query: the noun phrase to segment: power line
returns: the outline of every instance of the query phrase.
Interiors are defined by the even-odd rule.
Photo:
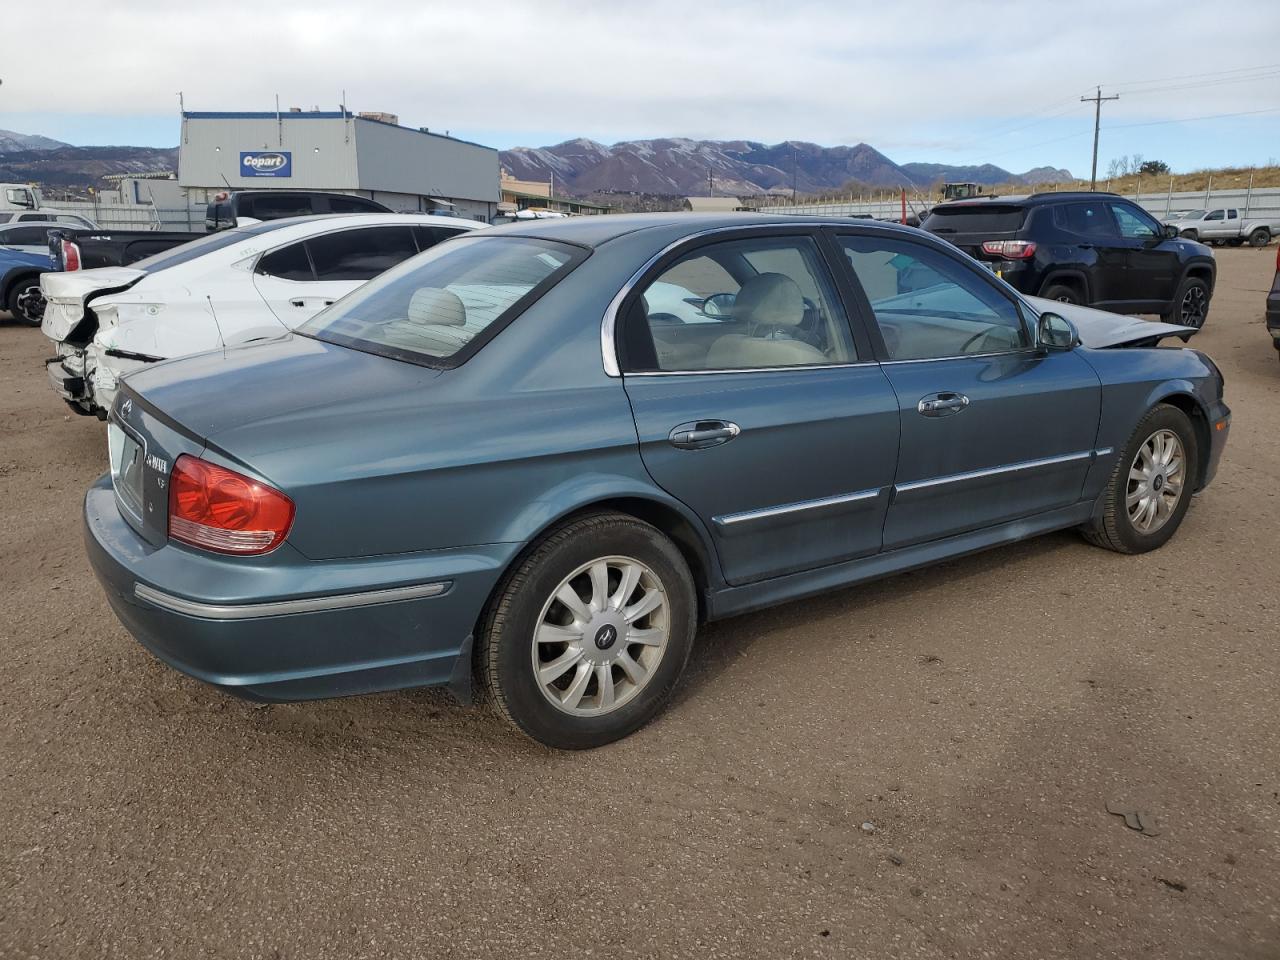
[[[1107,131],[1174,123],[1182,123],[1225,118],[1255,115],[1280,111],[1280,105],[1256,110],[1191,117],[1118,125],[1108,125]]]
[[[1179,80],[1219,77],[1236,74],[1280,68],[1280,63],[1237,68],[1221,71],[1215,71],[1200,73],[1122,82],[1113,82],[1106,84],[1110,87],[1122,89],[1128,87]]]

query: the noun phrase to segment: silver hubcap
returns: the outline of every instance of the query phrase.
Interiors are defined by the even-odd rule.
[[[616,710],[634,698],[653,676],[666,650],[670,623],[668,600],[661,582],[651,569],[633,558],[613,556],[595,560],[581,566],[562,581],[545,604],[538,620],[532,646],[532,666],[543,694],[558,709],[577,716],[601,715]]]
[[[1152,533],[1163,527],[1175,510],[1181,497],[1186,477],[1184,451],[1180,439],[1170,430],[1162,429],[1152,434],[1139,448],[1129,470],[1126,500],[1128,516],[1136,529],[1144,533]]]

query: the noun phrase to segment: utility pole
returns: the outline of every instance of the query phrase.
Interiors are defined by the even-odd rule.
[[[793,170],[791,198],[793,204],[795,203],[797,194],[797,178],[798,156],[798,151],[793,148]]]
[[[708,177],[708,192],[709,197],[714,197],[714,177],[712,168],[709,167],[707,175]]]
[[[1091,192],[1096,190],[1096,178],[1100,125],[1100,108],[1103,101],[1119,100],[1119,95],[1103,97],[1099,85],[1094,98],[1080,97],[1081,102],[1095,102],[1095,125],[1090,187]]]

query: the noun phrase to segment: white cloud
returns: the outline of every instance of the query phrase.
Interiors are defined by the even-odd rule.
[[[651,2],[348,0],[225,0],[216,5],[139,0],[115,4],[105,17],[99,0],[60,0],[57,19],[93,28],[50,32],[45,10],[27,4],[7,13],[9,36],[43,35],[50,43],[8,43],[1,71],[0,112],[136,115],[176,114],[176,91],[184,91],[188,109],[272,109],[277,92],[284,106],[335,108],[345,87],[350,108],[395,111],[407,125],[509,132],[512,143],[549,129],[609,140],[626,137],[675,136],[947,145],[984,152],[983,129],[992,137],[1016,138],[1002,118],[1087,110],[1075,100],[1095,84],[1141,80],[1280,62],[1280,2],[1253,0],[1232,3],[1229,16],[1190,2],[961,3],[930,0],[903,2],[656,0]],[[1248,83],[1219,83],[1144,95],[1132,86],[1107,112],[1111,121],[1158,119],[1280,106],[1280,78]]]

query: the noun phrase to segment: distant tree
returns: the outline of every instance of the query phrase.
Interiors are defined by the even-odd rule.
[[[1156,160],[1147,160],[1142,162],[1138,169],[1139,173],[1145,175],[1156,175],[1167,174],[1171,171],[1168,164],[1162,161]]]
[[[1117,157],[1110,160],[1107,169],[1107,179],[1115,179],[1122,175],[1122,158]]]

